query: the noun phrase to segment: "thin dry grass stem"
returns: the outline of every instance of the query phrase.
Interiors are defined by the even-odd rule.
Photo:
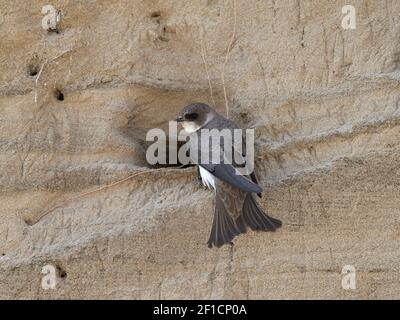
[[[213,90],[209,73],[206,60],[206,52],[204,44],[204,31],[202,30],[200,43],[201,45],[201,51],[203,63],[204,64],[205,70],[207,77],[209,86],[210,94],[213,104],[214,108],[216,108],[216,104],[214,98]]]
[[[59,203],[40,213],[38,217],[31,221],[24,221],[31,226],[37,223],[49,214],[55,210],[64,206],[74,201],[82,199],[86,197],[113,187],[123,183],[137,176],[155,172],[155,171],[159,171],[163,170],[165,173],[165,168],[161,168],[157,169],[153,169],[137,172],[128,176],[128,177],[122,179],[108,184],[96,189],[85,192],[73,197],[67,199]]]
[[[37,76],[37,77],[35,81],[35,95],[34,99],[36,108],[37,106],[37,101],[38,91],[37,93],[38,88],[36,87],[38,87],[38,83],[44,68],[47,63],[47,59],[42,65]]]
[[[222,73],[222,81],[224,96],[226,108],[226,116],[229,117],[229,107],[227,95],[226,91],[225,78],[225,71],[226,65],[228,61],[230,52],[235,38],[236,36],[237,13],[236,8],[236,0],[232,0],[233,2],[234,25],[233,28],[232,36],[226,51],[225,61],[224,61]]]

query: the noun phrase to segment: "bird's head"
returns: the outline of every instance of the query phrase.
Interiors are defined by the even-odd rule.
[[[206,104],[202,103],[193,103],[183,108],[175,120],[181,123],[186,132],[192,133],[200,129],[205,125],[213,118],[216,113],[211,107]]]

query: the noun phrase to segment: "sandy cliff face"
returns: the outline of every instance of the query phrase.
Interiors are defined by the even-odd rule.
[[[235,1],[220,0],[162,1],[10,1],[0,0],[0,168],[0,298],[295,298],[400,298],[400,200],[399,196],[400,130],[400,2],[396,0],[339,1],[291,0]],[[168,168],[154,172],[145,162],[145,133],[152,127],[164,128],[182,106],[195,100],[212,104],[205,63],[208,71],[216,107],[224,113],[225,105],[221,74],[225,74],[230,117],[242,126],[256,128],[257,165],[265,194],[261,203],[267,211],[284,222],[284,227],[274,234],[248,233],[237,238],[234,246],[209,250],[206,243],[213,213],[213,194],[193,182],[195,170]],[[41,8],[50,2],[62,13],[57,32],[47,32],[41,28]],[[342,6],[352,1],[357,13],[357,29],[345,31],[341,26]],[[143,170],[147,172],[112,188],[72,201],[62,201]],[[49,263],[57,268],[56,290],[43,290],[41,269]],[[342,290],[342,266],[350,264],[356,268],[357,290]],[[28,225],[53,205],[58,207],[36,224]],[[235,30],[228,62],[224,68],[225,52]]]

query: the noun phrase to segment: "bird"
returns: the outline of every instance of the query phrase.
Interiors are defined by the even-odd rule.
[[[214,209],[214,215],[209,238],[207,242],[209,248],[215,247],[219,248],[226,244],[232,244],[233,239],[240,234],[246,233],[248,228],[254,231],[275,231],[283,225],[281,221],[266,214],[257,202],[256,195],[261,197],[262,189],[259,185],[256,174],[254,169],[250,174],[244,175],[237,174],[236,170],[238,166],[234,163],[229,163],[222,161],[215,163],[208,161],[203,161],[201,155],[205,153],[204,147],[201,141],[201,132],[205,129],[211,130],[216,129],[220,131],[226,129],[232,131],[239,128],[235,123],[222,115],[205,103],[196,102],[188,105],[179,112],[175,121],[181,124],[184,130],[189,136],[190,148],[194,148],[195,159],[194,164],[198,166],[199,180],[207,187],[214,190],[215,194]],[[222,160],[226,151],[220,141],[219,146]],[[195,144],[190,142],[198,140]],[[240,141],[244,145],[246,141]]]

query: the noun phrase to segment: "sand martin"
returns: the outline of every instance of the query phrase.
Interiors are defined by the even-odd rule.
[[[200,132],[204,129],[216,129],[220,131],[224,129],[234,130],[239,128],[234,122],[217,113],[214,109],[203,103],[194,103],[185,107],[179,114],[176,121],[181,123],[184,129],[190,136],[189,142],[197,140],[197,144],[189,146],[192,148],[198,148],[199,155],[195,162],[198,166],[201,179],[204,185],[215,190],[215,209],[213,222],[208,243],[209,247],[215,246],[220,247],[225,244],[231,243],[235,236],[246,232],[247,227],[256,231],[274,231],[282,225],[280,221],[265,214],[257,202],[255,195],[261,196],[262,189],[259,185],[254,171],[248,175],[239,175],[235,169],[235,164],[229,163],[225,163],[222,155],[220,163],[214,163],[210,161],[203,162],[200,155],[205,153],[202,149],[201,136]],[[222,153],[226,152],[223,149],[224,145],[221,140],[219,147]],[[243,139],[241,143],[245,143]]]

